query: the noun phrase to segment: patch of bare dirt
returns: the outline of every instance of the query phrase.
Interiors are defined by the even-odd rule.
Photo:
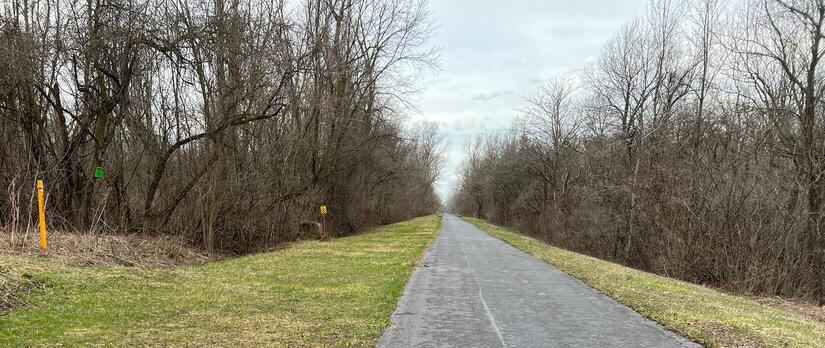
[[[825,307],[816,306],[815,304],[806,301],[794,299],[784,299],[776,297],[771,297],[769,298],[761,298],[755,299],[760,303],[785,310],[799,314],[806,317],[817,321],[821,323],[825,323]]]
[[[43,289],[45,288],[45,283],[34,278],[27,274],[19,274],[7,269],[0,267],[0,315],[7,313],[11,308],[26,305],[20,298],[22,294]]]
[[[721,347],[738,348],[762,348],[767,346],[751,335],[735,331],[732,328],[712,323],[697,323],[696,326],[702,327],[704,331],[710,333],[714,339]]]

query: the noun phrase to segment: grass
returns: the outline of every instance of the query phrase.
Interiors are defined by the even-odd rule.
[[[681,334],[711,347],[825,347],[825,324],[789,311],[761,304],[752,299],[728,294],[709,288],[648,273],[551,246],[521,234],[507,230],[478,219],[464,218],[469,222],[517,248],[549,263],[623,304]]]
[[[368,233],[327,242],[309,241],[296,243],[284,250],[196,266],[152,269],[139,269],[116,266],[75,267],[46,257],[33,258],[0,254],[0,268],[46,285],[43,289],[25,294],[21,298],[27,305],[15,308],[0,317],[0,347],[41,346],[373,346],[385,328],[414,266],[427,245],[437,233],[440,220],[436,217],[425,217],[379,228]]]

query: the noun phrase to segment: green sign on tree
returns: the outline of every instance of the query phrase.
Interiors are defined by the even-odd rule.
[[[97,179],[102,179],[104,175],[104,171],[103,167],[96,167],[94,173],[94,177]]]

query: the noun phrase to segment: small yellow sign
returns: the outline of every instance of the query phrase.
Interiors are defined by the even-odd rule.
[[[321,205],[320,208],[320,212],[322,215],[326,215],[327,213],[327,206],[323,205]]]

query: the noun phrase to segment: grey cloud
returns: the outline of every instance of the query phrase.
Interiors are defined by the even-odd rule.
[[[496,99],[503,96],[504,96],[515,93],[512,90],[510,91],[498,92],[488,93],[490,94],[485,93],[481,93],[474,96],[471,99],[475,101],[488,101]]]

